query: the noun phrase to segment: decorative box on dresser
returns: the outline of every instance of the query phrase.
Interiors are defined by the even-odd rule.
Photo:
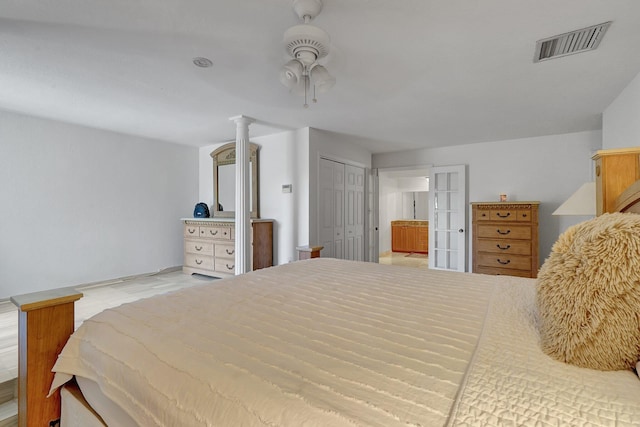
[[[235,271],[235,220],[231,218],[214,218],[194,219],[186,218],[182,220],[184,224],[184,259],[183,272],[190,274],[195,273],[217,277],[226,277],[233,276]],[[273,266],[273,220],[265,219],[251,219],[252,270]]]
[[[486,274],[519,276],[537,278],[538,264],[538,212],[539,202],[527,201],[529,202],[476,202],[471,204],[473,215],[472,223],[473,241],[473,272]]]

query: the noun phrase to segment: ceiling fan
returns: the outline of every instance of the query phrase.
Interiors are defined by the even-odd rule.
[[[322,0],[293,0],[293,9],[303,23],[289,28],[284,34],[283,42],[287,53],[293,58],[282,67],[280,74],[280,81],[293,93],[304,96],[304,107],[308,108],[308,96],[313,95],[312,102],[317,102],[316,94],[328,91],[335,83],[335,79],[318,61],[328,55],[330,48],[330,37],[326,31],[309,23],[322,11]]]

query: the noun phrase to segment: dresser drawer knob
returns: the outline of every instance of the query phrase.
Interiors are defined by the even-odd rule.
[[[196,264],[200,265],[204,262],[201,260],[200,260],[197,259],[195,260]]]
[[[196,251],[200,251],[204,248],[202,246],[198,247],[199,246],[195,246]]]
[[[502,261],[501,259],[497,259],[497,262],[503,265],[506,265],[510,263],[510,260]]]
[[[526,218],[527,216],[526,212],[524,215],[523,213],[523,217]]]
[[[508,218],[510,216],[510,212],[509,211],[506,215],[502,215],[499,211],[496,215],[501,218]]]
[[[210,234],[214,236],[216,236],[218,234],[218,230],[215,231],[211,230],[210,229]]]
[[[233,255],[235,251],[233,250],[230,251],[229,249],[225,249],[225,252],[229,255]]]
[[[507,246],[503,247],[499,244],[496,245],[498,249],[503,250],[508,250],[510,247],[510,245],[505,245]]]
[[[236,265],[232,265],[226,264],[225,265],[228,270],[233,270],[235,266]]]
[[[188,228],[188,233],[190,234],[194,234],[196,230],[194,229],[192,229]]]
[[[510,229],[505,231],[504,232],[499,229],[496,230],[498,234],[504,235],[508,235],[509,234],[511,230]]]

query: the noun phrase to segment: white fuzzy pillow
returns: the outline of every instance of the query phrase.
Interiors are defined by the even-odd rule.
[[[540,319],[540,334],[542,350],[555,359],[578,366],[601,370],[617,370],[633,368],[640,358],[640,215],[616,213],[601,216],[574,226],[561,235],[553,247],[550,255],[539,271],[537,286],[537,302]]]

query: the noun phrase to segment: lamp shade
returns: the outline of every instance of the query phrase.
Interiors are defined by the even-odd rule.
[[[552,215],[571,215],[592,216],[596,216],[596,189],[595,182],[588,182],[584,184],[553,212]]]
[[[313,83],[317,92],[322,93],[326,92],[330,89],[335,85],[336,79],[332,76],[329,73],[325,67],[321,65],[317,65],[311,70]]]
[[[281,70],[280,75],[280,79],[281,83],[291,90],[297,86],[302,75],[303,71],[303,67],[301,63],[294,59],[286,63]]]

